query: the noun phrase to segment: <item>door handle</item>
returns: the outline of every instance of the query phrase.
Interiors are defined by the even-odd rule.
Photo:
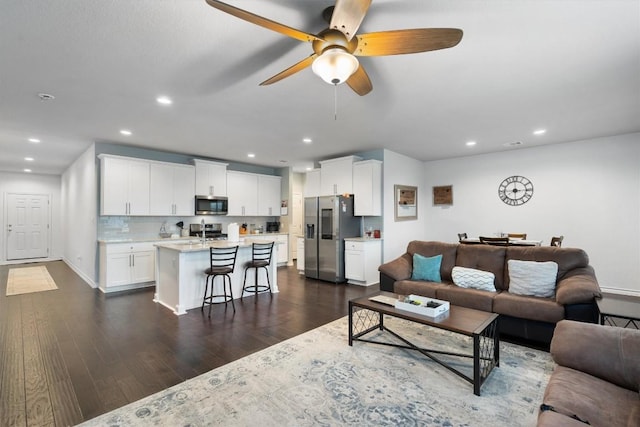
[[[135,254],[132,254],[131,257],[132,263],[132,267],[135,267]]]
[[[8,224],[7,229],[8,232],[11,232],[12,230],[12,224]]]

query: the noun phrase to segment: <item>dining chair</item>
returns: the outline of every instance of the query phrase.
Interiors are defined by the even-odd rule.
[[[527,238],[527,233],[508,233],[508,237],[510,238],[514,238],[526,240]]]
[[[500,246],[509,246],[509,238],[507,237],[489,237],[481,236],[479,237],[480,243],[484,244]]]
[[[554,247],[561,247],[564,236],[562,235],[560,236],[556,236],[552,237],[550,244],[550,246]]]
[[[467,233],[458,233],[459,242],[463,242],[462,241],[468,238]]]

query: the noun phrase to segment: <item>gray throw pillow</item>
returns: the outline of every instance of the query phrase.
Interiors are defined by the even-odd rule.
[[[555,296],[556,283],[558,270],[558,264],[552,261],[542,262],[514,260],[508,260],[509,280],[509,292],[513,294],[550,298]]]

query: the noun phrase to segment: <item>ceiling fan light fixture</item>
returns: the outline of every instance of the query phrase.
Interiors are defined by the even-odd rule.
[[[329,84],[337,85],[343,83],[358,69],[359,65],[358,59],[343,48],[339,47],[332,47],[327,49],[313,61],[312,68],[313,72]]]

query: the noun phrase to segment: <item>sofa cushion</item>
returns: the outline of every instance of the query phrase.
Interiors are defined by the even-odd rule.
[[[553,358],[556,363],[585,372],[609,382],[636,392],[640,386],[640,334],[639,330],[570,321],[564,321],[557,324],[551,344],[550,351]]]
[[[433,282],[442,282],[441,278],[440,269],[442,260],[442,256],[441,254],[430,257],[426,257],[416,253],[413,256],[413,268],[411,280],[423,280]]]
[[[533,261],[555,261],[558,265],[558,280],[561,280],[568,272],[577,268],[587,267],[589,264],[589,259],[585,251],[581,249],[573,248],[543,247],[534,246],[529,247],[510,246],[506,248],[506,259],[505,266],[510,259]]]
[[[443,282],[452,282],[451,271],[454,265],[456,265],[456,255],[458,244],[430,241],[412,241],[408,244],[407,253],[411,256],[416,253],[426,257],[429,257],[441,254],[442,256],[441,271],[441,278]]]
[[[506,290],[506,285],[504,281],[504,267],[505,263],[506,247],[486,245],[460,244],[458,250],[455,265],[470,268],[476,269],[493,273],[495,277],[495,281],[494,285],[497,290]]]
[[[551,299],[528,296],[516,295],[509,292],[501,292],[495,296],[493,303],[493,312],[519,318],[534,320],[551,323],[556,323],[564,318],[564,307]]]
[[[640,399],[637,391],[632,391],[580,371],[563,366],[556,366],[544,393],[543,403],[554,408],[556,412],[570,416],[574,415],[593,426],[635,426],[640,425]]]
[[[394,287],[394,293],[401,295],[408,295],[412,294],[432,298],[436,298],[436,290],[442,288],[450,286],[442,283],[421,281],[403,280],[395,282]]]
[[[537,427],[584,427],[587,425],[582,422],[570,417],[560,413],[547,410],[539,413],[537,423]]]
[[[475,269],[465,267],[455,266],[452,270],[452,277],[454,284],[460,287],[483,290],[492,292],[496,292],[494,284],[495,280],[495,276],[493,273]]]
[[[543,262],[515,260],[508,260],[509,284],[509,292],[513,294],[543,297],[555,297],[556,282],[558,269],[558,264],[552,261]]]
[[[480,310],[488,312],[492,312],[493,300],[497,293],[482,290],[462,288],[455,285],[441,287],[436,289],[436,298],[439,299],[448,301],[454,305]]]

